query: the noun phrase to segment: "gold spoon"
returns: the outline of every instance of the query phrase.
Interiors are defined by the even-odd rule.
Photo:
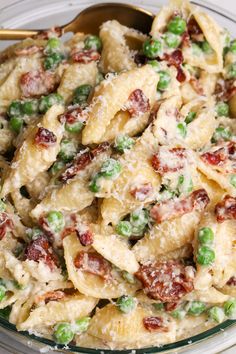
[[[80,32],[95,34],[99,34],[99,28],[103,22],[113,19],[117,20],[122,24],[132,28],[134,28],[144,33],[149,33],[154,16],[152,13],[139,7],[131,5],[119,3],[101,3],[88,7],[81,12],[70,22],[60,27],[62,33],[71,32],[75,33]],[[16,40],[23,39],[37,35],[42,30],[0,29],[0,40]]]

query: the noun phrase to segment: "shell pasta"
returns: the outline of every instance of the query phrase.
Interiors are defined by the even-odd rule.
[[[112,19],[102,24],[99,35],[77,33],[65,42],[54,29],[41,33],[36,37],[15,44],[0,52],[0,315],[15,325],[15,329],[49,339],[66,348],[75,344],[79,347],[112,350],[148,348],[175,342],[207,330],[228,319],[236,319],[236,64],[236,40],[210,16],[186,0],[171,0],[154,18],[150,34],[143,34]]]

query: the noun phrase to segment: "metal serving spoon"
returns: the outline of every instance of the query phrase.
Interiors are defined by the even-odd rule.
[[[127,4],[117,3],[101,3],[88,7],[81,12],[70,22],[60,27],[62,33],[71,32],[81,32],[94,34],[98,34],[99,28],[103,22],[113,19],[117,20],[122,24],[132,28],[134,28],[144,33],[149,33],[154,16],[152,13],[139,7]],[[37,35],[37,34],[43,30],[0,29],[0,40],[16,40],[23,39]]]

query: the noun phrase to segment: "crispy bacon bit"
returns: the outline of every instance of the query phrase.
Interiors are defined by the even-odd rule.
[[[190,39],[189,35],[187,31],[185,31],[182,35],[182,42],[183,46],[185,46],[190,47],[191,43],[190,45]]]
[[[143,286],[144,291],[149,297],[153,299],[160,300],[163,302],[176,302],[182,297],[193,290],[193,284],[194,272],[193,267],[189,266],[185,266],[178,261],[172,260],[168,260],[170,261],[156,262],[145,265],[140,266],[139,270],[134,274],[141,282]]]
[[[193,88],[196,92],[197,93],[200,95],[204,95],[204,91],[202,86],[199,81],[199,80],[194,77],[191,77],[189,81],[189,82]]]
[[[130,95],[128,99],[127,108],[128,112],[132,115],[130,116],[136,116],[141,113],[144,113],[150,110],[150,105],[149,100],[145,95],[141,89],[135,89]]]
[[[170,312],[174,310],[178,307],[179,303],[180,302],[168,302],[164,304],[164,307],[167,312]]]
[[[34,70],[23,74],[20,79],[20,87],[22,92],[22,96],[25,97],[37,97],[42,95],[46,95],[53,91],[55,87],[56,83],[54,74],[48,71],[38,70]]]
[[[178,171],[184,167],[184,164],[187,157],[185,148],[178,148],[178,147],[170,149],[164,147],[160,147],[158,153],[154,155],[153,156],[151,161],[153,169],[161,175],[164,175],[165,173]]]
[[[236,286],[236,277],[234,276],[233,276],[227,281],[226,285],[232,286]]]
[[[188,33],[191,37],[193,35],[197,35],[202,34],[202,31],[197,22],[193,16],[192,15],[187,24],[187,26]]]
[[[150,212],[150,216],[158,223],[160,223],[166,220],[170,220],[188,213],[192,212],[193,210],[202,211],[206,208],[210,200],[207,193],[204,189],[200,189],[193,192],[184,199],[173,199],[162,202],[157,204],[151,208]]]
[[[231,79],[229,80],[219,80],[216,85],[215,91],[216,97],[218,101],[229,101],[236,93],[236,91],[235,80]]]
[[[186,80],[186,76],[182,68],[180,67],[178,67],[177,70],[177,74],[176,79],[180,82],[182,83],[183,82]]]
[[[77,255],[74,260],[74,263],[75,267],[85,272],[91,273],[92,274],[97,275],[106,280],[110,278],[111,276],[111,266],[109,262],[105,260],[102,256],[94,252],[86,252],[82,251],[77,254]]]
[[[170,54],[165,53],[164,58],[168,63],[170,65],[174,65],[172,66],[178,67],[182,64],[184,60],[182,52],[180,49],[177,49]]]
[[[100,58],[100,53],[94,50],[80,50],[80,51],[73,52],[71,56],[73,61],[78,63],[82,63],[86,64],[91,62],[94,61],[98,61]]]
[[[153,190],[152,183],[150,182],[146,182],[148,183],[141,184],[141,185],[130,190],[130,193],[136,200],[140,201],[144,201]]]
[[[39,127],[37,132],[35,136],[35,143],[41,147],[46,148],[53,146],[56,143],[57,139],[55,134],[49,130],[45,128],[41,127]]]
[[[143,324],[146,330],[147,330],[150,332],[168,332],[168,330],[169,330],[167,326],[164,326],[164,323],[163,319],[164,318],[158,317],[150,316],[152,317],[147,317],[143,318]]]
[[[85,114],[84,116],[83,111],[80,107],[76,107],[69,110],[63,114],[59,115],[58,120],[62,123],[67,123],[71,124],[77,121],[79,121],[84,122],[86,119]]]
[[[226,195],[223,200],[216,205],[215,210],[216,218],[218,223],[221,223],[225,221],[225,220],[236,219],[236,197],[232,197],[228,195]]]
[[[201,159],[206,163],[215,166],[223,167],[228,161],[229,165],[228,167],[227,165],[227,170],[225,167],[224,173],[226,173],[235,172],[236,168],[235,164],[236,158],[236,143],[232,141],[228,141],[230,142],[224,142],[213,147],[213,150],[202,154]]]
[[[0,239],[1,241],[6,234],[8,230],[13,228],[13,223],[11,219],[9,217],[7,213],[3,212],[1,213],[0,214]]]
[[[77,156],[72,163],[64,172],[61,176],[60,179],[62,182],[66,182],[70,179],[74,177],[79,172],[85,169],[99,154],[104,152],[108,150],[110,146],[110,144],[106,142],[104,142],[94,149],[89,151],[85,151],[77,155]]]
[[[63,291],[59,290],[54,290],[56,291],[50,291],[42,295],[36,296],[35,300],[35,304],[37,304],[43,301],[45,302],[45,304],[49,303],[51,301],[57,301],[63,299],[65,297],[65,293]]]
[[[30,242],[28,246],[26,247],[25,252],[25,259],[30,260],[32,260],[36,262],[42,261],[52,270],[59,266],[59,262],[58,258],[51,245],[49,241],[45,235],[41,235],[36,239]]]
[[[88,246],[92,244],[94,240],[93,234],[86,225],[81,225],[81,224],[76,227],[76,230],[75,230],[78,237],[82,246]]]
[[[44,49],[44,47],[35,45],[33,45],[23,48],[19,48],[15,49],[15,55],[18,56],[26,56],[35,54],[39,52],[42,52]]]
[[[39,33],[32,38],[40,39],[43,39],[48,40],[49,38],[56,37],[60,37],[63,33],[63,31],[61,27],[57,26],[52,28],[48,30],[44,30],[37,32]]]

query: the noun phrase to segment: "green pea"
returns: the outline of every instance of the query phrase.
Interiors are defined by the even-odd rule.
[[[116,137],[115,144],[114,146],[116,150],[123,153],[124,152],[127,150],[131,149],[134,144],[134,139],[131,138],[127,135],[120,135]]]
[[[157,56],[161,54],[162,49],[162,45],[160,41],[155,39],[147,39],[143,44],[143,52],[145,56],[151,59],[153,59],[157,57]]]
[[[38,100],[32,100],[28,101],[22,102],[22,110],[24,114],[30,116],[34,114],[38,113]]]
[[[81,131],[84,125],[82,122],[78,121],[77,122],[71,123],[66,123],[65,126],[65,130],[68,132],[73,133],[77,133]]]
[[[183,33],[186,29],[186,21],[180,17],[178,16],[177,16],[170,20],[167,26],[168,31],[175,34],[179,35],[183,34]]]
[[[201,47],[203,52],[207,54],[212,54],[213,52],[213,50],[209,43],[207,41],[203,41],[205,42],[202,42]]]
[[[153,306],[153,308],[157,311],[164,311],[165,310],[164,303],[155,303],[151,305]]]
[[[233,40],[230,45],[229,49],[232,53],[236,54],[236,40]]]
[[[127,281],[128,283],[133,284],[136,282],[135,279],[134,275],[127,272],[128,271],[123,271],[122,274],[123,279]]]
[[[231,131],[229,127],[224,128],[223,126],[219,126],[215,131],[211,140],[212,143],[215,143],[221,140],[227,141],[230,140],[230,139],[232,135]]]
[[[130,222],[128,221],[121,221],[117,224],[116,229],[116,231],[119,235],[127,237],[130,237],[132,234],[132,226]]]
[[[160,71],[159,74],[159,81],[157,85],[157,89],[161,90],[161,91],[165,90],[168,86],[170,84],[171,80],[170,74],[166,71]]]
[[[54,176],[65,166],[65,162],[61,161],[56,161],[52,166],[50,169],[50,174],[51,172],[52,176]]]
[[[171,312],[171,316],[179,320],[181,320],[185,317],[186,313],[187,312],[183,309],[177,309]]]
[[[158,61],[156,60],[150,60],[146,63],[150,65],[151,65],[155,72],[159,72],[160,68],[160,65]]]
[[[94,193],[98,193],[100,190],[99,179],[101,178],[101,174],[99,173],[97,173],[92,179],[89,184],[89,190]]]
[[[35,228],[29,229],[27,231],[27,236],[30,238],[28,239],[34,240],[36,239],[43,234],[43,231],[39,228],[37,227],[33,227]]]
[[[78,334],[82,333],[86,331],[87,331],[88,328],[90,323],[91,318],[89,317],[83,317],[75,321],[75,333]]]
[[[206,310],[206,306],[203,302],[197,301],[193,301],[189,303],[186,308],[188,312],[189,315],[198,316]]]
[[[227,317],[231,319],[236,319],[236,299],[231,299],[227,301],[224,304],[224,312]]]
[[[144,228],[148,223],[149,219],[147,210],[143,209],[138,209],[136,210],[130,214],[130,221],[133,227],[140,227],[140,226]]]
[[[229,105],[227,103],[223,102],[219,102],[218,104],[217,102],[216,108],[216,112],[218,116],[226,116],[226,118],[229,114]]]
[[[65,345],[69,343],[73,340],[74,336],[74,332],[73,332],[70,324],[68,323],[59,323],[59,324],[55,326],[53,335],[55,339],[55,341],[59,344],[63,344]]]
[[[6,209],[6,205],[0,198],[0,212],[4,212]]]
[[[47,215],[46,219],[49,226],[52,231],[56,233],[60,232],[64,227],[65,225],[65,221],[62,213],[58,211],[50,211]]]
[[[100,38],[98,36],[94,35],[90,35],[86,37],[84,41],[84,48],[87,49],[94,49],[92,50],[100,51],[102,48],[102,42]]]
[[[183,138],[185,138],[187,134],[187,132],[186,123],[178,123],[177,126],[177,130],[179,135]]]
[[[231,176],[230,174],[230,183],[235,189],[236,187],[236,174],[232,174]]]
[[[236,62],[235,62],[230,65],[229,66],[227,72],[227,78],[229,79],[236,78]]]
[[[22,109],[22,105],[21,101],[12,101],[8,108],[7,114],[8,112],[9,117],[21,117],[23,114]]]
[[[60,53],[53,53],[49,55],[44,59],[44,61],[43,65],[45,70],[51,70],[55,69],[58,65],[64,58],[64,56]]]
[[[51,54],[58,51],[59,50],[61,46],[61,42],[60,39],[59,39],[55,37],[49,39],[46,46],[45,51],[47,54]]]
[[[200,229],[198,233],[198,238],[199,242],[203,245],[211,245],[213,243],[214,239],[214,234],[211,228],[207,227],[204,227]]]
[[[198,44],[194,43],[192,43],[192,51],[194,56],[200,56],[202,54],[202,50],[200,46]]]
[[[14,132],[18,134],[21,130],[23,126],[23,120],[19,117],[11,117],[9,123],[9,128]]]
[[[64,162],[67,162],[72,160],[76,154],[77,150],[75,145],[73,141],[65,139],[63,139],[60,144],[60,151],[58,155]]]
[[[64,104],[64,102],[63,98],[60,94],[54,93],[47,95],[40,98],[39,103],[39,111],[42,113],[46,113],[48,109],[52,107],[55,104]]]
[[[92,89],[92,86],[88,84],[84,84],[76,88],[74,92],[73,104],[77,104],[82,105],[86,104],[89,96]]]
[[[225,317],[224,310],[221,308],[217,306],[215,306],[211,308],[208,311],[208,315],[209,319],[210,319],[218,323],[219,323],[223,322]]]
[[[107,160],[106,160],[103,164],[101,168],[101,174],[102,176],[110,179],[111,178],[117,178],[121,171],[121,166],[120,162],[112,158],[111,158]]]
[[[196,117],[196,112],[192,112],[190,111],[187,115],[185,119],[185,123],[188,124],[192,122]]]
[[[180,36],[175,34],[171,32],[166,32],[163,37],[165,42],[168,47],[172,48],[176,48],[180,45],[181,41],[181,37]]]
[[[213,250],[207,246],[201,246],[198,251],[197,258],[197,263],[201,265],[207,266],[212,264],[214,262],[215,258],[215,254],[214,250]]]
[[[0,285],[0,301],[3,301],[5,297],[6,291],[6,287],[4,285]]]
[[[135,299],[131,296],[125,295],[123,296],[122,296],[117,300],[116,304],[121,312],[126,313],[126,314],[129,313],[134,310],[134,309],[136,305]]]

